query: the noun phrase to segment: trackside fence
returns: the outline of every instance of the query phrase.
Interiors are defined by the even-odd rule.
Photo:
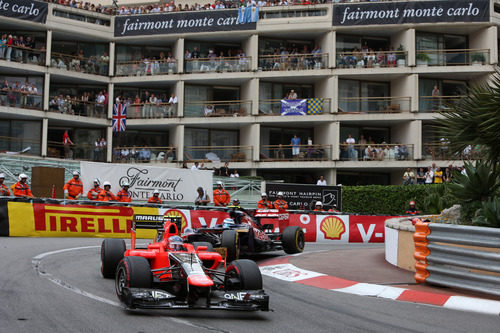
[[[438,285],[457,288],[500,296],[500,229],[482,227],[466,226],[432,223],[428,223],[417,220],[415,225],[416,229],[414,236],[416,250],[414,256],[416,260],[415,266],[416,270],[415,278],[417,282],[425,282]]]

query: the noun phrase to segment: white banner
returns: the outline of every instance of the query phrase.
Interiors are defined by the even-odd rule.
[[[92,186],[95,178],[100,179],[101,185],[106,181],[111,182],[111,191],[115,194],[121,190],[121,184],[127,181],[130,185],[129,191],[132,193],[132,201],[147,201],[153,194],[154,189],[160,191],[160,197],[163,201],[184,202],[189,202],[193,203],[197,196],[196,188],[201,187],[205,189],[208,193],[212,193],[212,171],[208,171],[161,167],[144,164],[118,164],[87,162],[80,162],[81,178],[84,185],[84,194],[85,196]]]

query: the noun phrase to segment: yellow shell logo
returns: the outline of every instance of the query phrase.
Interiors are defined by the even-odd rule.
[[[181,230],[178,231],[183,232],[187,225],[187,220],[184,214],[180,211],[175,209],[172,209],[167,211],[162,215],[165,217],[180,217],[181,219]]]
[[[323,232],[325,239],[337,240],[341,238],[342,234],[345,233],[346,229],[344,223],[340,218],[333,216],[329,216],[325,218],[324,218],[320,226],[320,230]]]

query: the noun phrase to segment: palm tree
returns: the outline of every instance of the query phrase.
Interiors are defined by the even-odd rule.
[[[481,154],[480,158],[485,160],[492,164],[493,170],[499,171],[497,167],[500,160],[500,72],[498,71],[491,77],[489,82],[469,88],[465,97],[450,105],[450,111],[441,113],[444,117],[436,127],[440,135],[448,141],[451,152],[461,155],[468,146],[479,147]]]

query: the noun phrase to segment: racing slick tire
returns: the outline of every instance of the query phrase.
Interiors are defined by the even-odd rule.
[[[124,288],[151,288],[153,279],[149,262],[146,258],[135,256],[130,256],[122,259],[117,268],[115,282],[115,287],[118,298],[128,306],[132,304],[128,304],[126,294]]]
[[[213,252],[214,250],[213,245],[209,242],[193,242],[193,245],[195,250],[200,246],[206,246],[208,252]]]
[[[123,259],[126,248],[125,241],[120,239],[106,239],[102,241],[101,250],[101,273],[104,278],[114,278],[115,276],[116,269],[120,261]]]
[[[258,266],[254,261],[247,259],[239,259],[231,262],[226,271],[226,288],[235,290],[261,290],[263,287],[262,276],[260,270]]]
[[[227,249],[227,253],[226,262],[230,262],[239,258],[239,245],[238,234],[236,230],[224,230],[221,237],[221,247],[225,247]]]
[[[290,226],[285,229],[282,235],[282,244],[284,251],[288,254],[292,254],[299,253],[303,252],[305,243],[305,238],[303,230],[297,226]]]

